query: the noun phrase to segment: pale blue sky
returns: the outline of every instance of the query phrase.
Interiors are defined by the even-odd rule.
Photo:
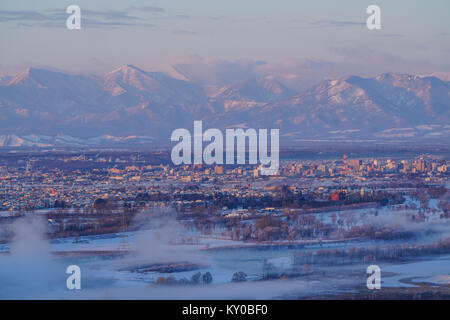
[[[418,69],[410,71],[450,71],[450,0],[421,1],[415,0],[346,0],[342,1],[328,0],[305,1],[293,0],[162,0],[149,1],[139,0],[122,1],[112,0],[12,0],[2,0],[0,4],[0,69],[9,70],[26,66],[48,66],[75,71],[101,73],[126,63],[147,66],[168,55],[197,55],[207,58],[234,60],[241,58],[277,62],[287,59],[305,59],[321,61],[344,62],[351,60],[363,60],[369,57],[383,69],[393,60],[405,60],[405,68]],[[82,30],[68,31],[65,26],[65,8],[71,4],[80,5],[82,12]],[[365,27],[367,5],[376,4],[381,7],[382,30],[370,31]]]

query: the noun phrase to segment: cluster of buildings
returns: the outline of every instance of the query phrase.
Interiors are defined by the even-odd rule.
[[[440,158],[429,156],[405,160],[391,159],[349,159],[344,155],[343,159],[320,160],[286,160],[281,162],[279,172],[272,176],[261,176],[259,167],[251,165],[219,166],[185,165],[177,166],[166,164],[153,165],[144,159],[135,156],[123,157],[103,156],[97,157],[54,155],[52,159],[53,167],[43,166],[35,158],[20,159],[13,164],[0,160],[0,211],[14,211],[62,208],[86,209],[91,207],[97,198],[112,199],[117,203],[137,204],[137,194],[164,195],[154,198],[155,203],[167,202],[169,198],[173,205],[189,207],[194,202],[209,201],[189,198],[190,193],[202,193],[206,200],[218,192],[240,198],[260,198],[272,195],[278,185],[288,185],[293,193],[314,193],[321,197],[337,201],[343,187],[355,183],[367,183],[386,180],[419,178],[426,182],[439,184],[448,181],[448,172],[447,163]],[[360,192],[364,195],[364,187]]]
[[[384,159],[348,159],[345,154],[342,160],[332,160],[328,161],[303,163],[293,162],[288,166],[283,168],[281,174],[293,176],[297,175],[302,176],[344,176],[353,175],[369,177],[384,174],[426,174],[430,176],[439,176],[447,173],[448,169],[446,161],[440,158],[429,157],[426,160],[423,156],[416,159],[400,160],[393,160],[388,158]]]

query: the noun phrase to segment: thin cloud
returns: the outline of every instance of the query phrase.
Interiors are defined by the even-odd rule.
[[[375,34],[375,36],[385,38],[400,38],[404,37],[404,35],[395,33],[388,33],[382,34],[384,33],[378,33],[380,34]]]
[[[154,6],[144,6],[136,7],[138,6],[133,6],[129,8],[130,10],[143,12],[160,13],[164,13],[165,11],[166,10],[160,7]]]
[[[65,22],[68,16],[64,9],[52,9],[43,12],[27,11],[18,11],[0,10],[0,22],[18,22],[17,26],[22,27],[32,27],[36,26],[50,28],[65,26]],[[137,26],[154,27],[147,19],[133,15],[125,11],[115,10],[106,10],[102,11],[88,10],[81,9],[82,21],[82,25],[90,27],[115,26]],[[156,10],[156,6],[152,9]]]
[[[395,72],[400,73],[422,73],[427,72],[430,70],[439,70],[438,66],[431,62],[423,59],[420,60],[416,59],[411,60],[404,57],[404,56],[383,51],[374,50],[373,48],[368,49],[363,47],[329,47],[329,51],[338,56],[342,57],[346,61],[352,61],[361,70],[365,70],[369,73]]]
[[[96,28],[110,26],[110,27],[119,26],[117,27],[124,26],[136,26],[155,27],[155,25],[154,24],[146,23],[133,23],[121,21],[103,21],[92,19],[83,19],[82,22],[82,27],[89,27]],[[24,24],[20,24],[20,26],[34,27],[37,26],[47,28],[59,28],[61,27],[61,23],[53,22],[45,22],[43,23],[39,23],[34,25]],[[63,24],[64,28],[65,24]]]
[[[175,18],[180,19],[190,19],[191,17],[187,15],[183,15],[179,14],[180,15],[176,15]]]
[[[89,16],[95,17],[99,17],[110,20],[141,20],[141,18],[134,16],[131,15],[124,11],[114,10],[99,11],[85,10],[82,9],[82,14]]]
[[[329,20],[320,20],[316,21],[313,21],[308,23],[310,26],[315,27],[321,28],[336,27],[346,27],[365,26],[366,24],[365,22],[355,21],[349,21]]]
[[[0,22],[19,21],[33,21],[48,20],[50,17],[47,15],[33,11],[18,11],[0,10]]]
[[[198,34],[197,32],[186,30],[172,29],[174,30],[170,30],[170,31],[172,34],[181,35],[194,35]]]

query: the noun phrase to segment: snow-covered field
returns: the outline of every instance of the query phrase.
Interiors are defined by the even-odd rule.
[[[15,228],[17,238],[12,243],[0,244],[0,299],[18,298],[109,299],[197,299],[261,299],[292,298],[344,293],[366,290],[366,268],[370,263],[357,258],[352,264],[318,264],[311,267],[313,272],[287,279],[264,280],[264,267],[268,262],[281,270],[289,268],[299,253],[314,252],[325,249],[348,250],[352,248],[381,248],[396,246],[401,247],[411,240],[399,238],[379,240],[347,238],[337,240],[307,239],[292,241],[252,242],[236,241],[220,235],[220,229],[207,236],[186,229],[177,221],[167,221],[156,228],[151,227],[137,231],[46,240],[43,236],[45,227],[40,213],[41,220],[21,221]],[[411,215],[418,213],[410,205],[420,206],[415,200],[407,199],[404,207],[367,208],[314,214],[323,223],[332,224],[335,219],[343,221],[342,228],[350,228],[356,225],[371,224],[385,226],[400,225],[415,232],[416,237],[412,241],[416,244],[428,244],[450,235],[449,221],[440,219],[436,201],[429,202],[425,218],[419,222],[411,219]],[[419,285],[423,282],[439,285],[448,285],[450,277],[450,255],[444,254],[418,257],[389,263],[379,262],[383,275],[382,287],[405,287]],[[66,270],[69,265],[78,265],[82,272],[82,288],[79,292],[66,289]],[[208,284],[193,282],[194,275],[200,272],[202,276],[210,272],[213,281]],[[240,272],[246,274],[246,282],[232,282],[234,274]],[[423,237],[424,230],[433,231]]]
[[[348,277],[348,266],[328,268],[325,276],[318,278],[303,277],[285,280],[262,280],[264,261],[280,262],[291,261],[294,254],[300,249],[296,247],[256,247],[244,242],[208,237],[199,237],[195,244],[147,242],[155,237],[149,230],[136,232],[58,239],[48,242],[41,240],[35,243],[36,247],[23,252],[20,246],[23,244],[1,245],[0,250],[12,252],[0,256],[0,279],[3,283],[0,298],[108,298],[150,298],[185,299],[196,298],[231,299],[235,298],[258,299],[269,299],[286,297],[316,295],[351,290],[352,286],[365,285],[358,277]],[[436,283],[448,283],[450,268],[450,256],[432,257],[428,260],[404,264],[391,264],[381,265],[383,272],[394,273],[396,275],[383,278],[383,286],[390,287],[408,286],[401,279],[412,277]],[[208,285],[156,285],[157,278],[171,275],[178,280],[184,278],[188,280],[197,272],[210,272],[214,280]],[[200,265],[193,270],[166,273],[157,271],[143,272],[139,271],[139,266],[165,262],[169,263],[188,262]],[[82,271],[82,289],[78,292],[70,291],[65,288],[65,269],[72,264],[79,265]],[[351,245],[368,245],[376,242],[351,241],[331,243],[312,243],[302,248],[309,249],[328,247],[333,248],[347,247]],[[247,274],[247,281],[242,283],[231,282],[234,272],[242,271]],[[367,266],[362,264],[351,268],[363,274]],[[123,255],[117,254],[125,247],[130,250],[129,254]],[[41,277],[43,281],[35,281]]]
[[[383,280],[382,286],[387,287],[411,287],[415,285],[407,283],[401,280],[409,280],[413,283],[417,283],[424,282],[436,284],[450,284],[450,255],[443,255],[445,256],[431,257],[431,260],[427,260],[423,261],[381,266],[383,272],[395,273],[395,275],[390,277],[385,277]]]

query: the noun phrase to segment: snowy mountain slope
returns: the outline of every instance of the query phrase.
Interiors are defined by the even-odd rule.
[[[12,77],[4,77],[0,84],[0,145],[7,146],[47,145],[57,144],[78,145],[89,144],[99,137],[115,137],[117,143],[133,141],[125,137],[154,137],[158,141],[169,142],[171,131],[183,127],[192,130],[193,120],[204,120],[204,127],[234,127],[279,128],[284,139],[313,138],[415,139],[419,138],[442,139],[449,136],[450,116],[450,84],[434,76],[387,73],[371,78],[352,76],[324,81],[301,93],[295,92],[285,86],[274,77],[267,76],[219,86],[206,86],[190,81],[175,78],[161,72],[149,72],[131,65],[125,65],[102,76],[79,75],[40,69],[29,68]],[[149,141],[145,138],[135,141]]]

